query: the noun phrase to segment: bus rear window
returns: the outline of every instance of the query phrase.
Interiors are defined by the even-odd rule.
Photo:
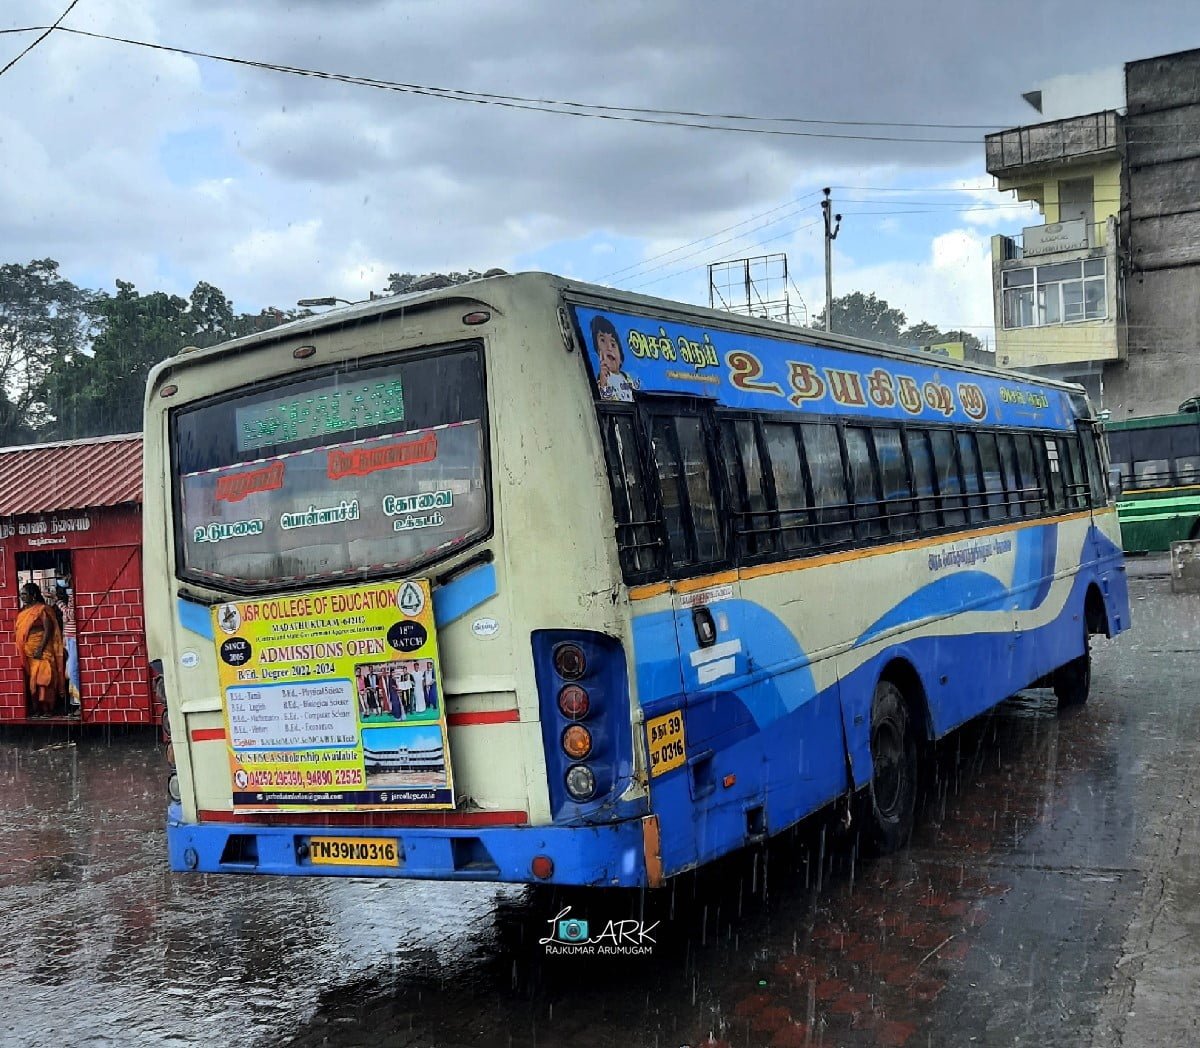
[[[172,418],[178,572],[183,577],[250,593],[283,585],[411,571],[483,537],[489,530],[483,367],[477,346],[393,359],[366,367],[348,364],[279,383],[259,385],[179,410]]]

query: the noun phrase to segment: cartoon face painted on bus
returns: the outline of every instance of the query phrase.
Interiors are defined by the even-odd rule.
[[[595,316],[590,326],[593,343],[600,364],[597,384],[601,400],[631,402],[639,383],[624,373],[622,369],[624,358],[619,336],[613,324],[604,316]]]

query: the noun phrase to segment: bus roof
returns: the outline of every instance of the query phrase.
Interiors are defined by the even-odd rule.
[[[181,363],[186,358],[215,355],[279,341],[329,328],[360,324],[392,315],[422,311],[448,301],[461,300],[487,305],[487,289],[504,283],[536,281],[550,283],[571,299],[603,304],[631,312],[659,316],[689,317],[711,323],[714,328],[754,330],[765,336],[801,338],[816,345],[930,365],[930,354],[825,331],[630,292],[540,272],[494,275],[458,285],[383,297],[336,308],[204,349],[188,348],[168,362]],[[938,357],[933,359],[938,367],[1010,380],[1017,378],[1030,384],[1059,390],[1085,399],[1083,386],[998,367]]]
[[[1111,421],[1104,424],[1107,431],[1115,431],[1160,428],[1189,425],[1200,426],[1200,413],[1192,412],[1188,413],[1176,413],[1127,419],[1119,421]]]

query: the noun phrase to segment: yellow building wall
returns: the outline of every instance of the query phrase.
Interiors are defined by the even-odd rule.
[[[1116,360],[1119,354],[1116,326],[1111,320],[1087,321],[1065,325],[1008,329],[998,328],[996,333],[997,345],[997,363],[1002,367],[1021,368],[1052,364],[1063,364],[1094,360]]]
[[[1030,179],[999,179],[998,189],[1002,191],[1015,190],[1019,201],[1035,201],[1047,224],[1060,222],[1059,201],[1059,182],[1092,177],[1095,222],[1101,225],[1110,217],[1120,212],[1120,160],[1114,160],[1088,165],[1069,165]]]

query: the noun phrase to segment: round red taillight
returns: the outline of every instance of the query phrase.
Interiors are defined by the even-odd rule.
[[[586,659],[582,650],[578,645],[570,643],[559,644],[555,649],[553,659],[555,669],[559,676],[568,681],[577,681],[585,675],[587,667]]]
[[[170,398],[178,392],[178,386],[174,384],[168,384],[160,388],[159,395],[162,398]]]
[[[588,756],[592,749],[592,737],[588,729],[578,724],[572,724],[565,729],[561,739],[563,750],[573,760],[582,760]]]
[[[292,356],[297,359],[306,359],[313,356],[318,351],[314,345],[302,345],[293,349]]]
[[[491,318],[491,313],[488,311],[473,311],[462,315],[462,323],[469,326],[477,326],[487,323]]]
[[[536,855],[531,862],[531,870],[534,876],[541,880],[548,880],[553,876],[554,870],[554,865],[552,860],[549,856],[543,855]]]
[[[587,716],[590,708],[590,699],[587,692],[577,684],[568,684],[561,689],[558,696],[558,706],[563,716],[571,720],[580,720]]]

